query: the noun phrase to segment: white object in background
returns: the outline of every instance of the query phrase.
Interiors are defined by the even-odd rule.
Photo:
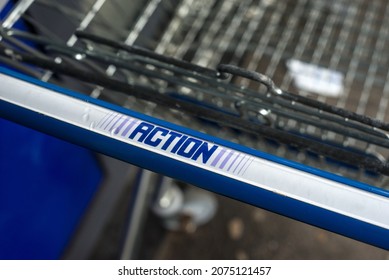
[[[344,89],[344,76],[341,72],[317,66],[313,64],[307,63],[294,59],[289,59],[286,64],[290,74],[294,80],[295,85],[301,90],[318,94],[327,97],[339,97],[343,93]]]
[[[152,208],[155,214],[162,218],[169,218],[177,215],[181,212],[184,202],[184,195],[181,189],[177,185],[173,179],[168,177],[163,177],[163,180],[159,194]]]
[[[164,176],[159,195],[152,207],[153,212],[162,219],[164,227],[169,230],[183,230],[189,233],[195,231],[197,227],[205,224],[213,218],[217,209],[217,201],[213,194],[207,191],[186,184],[182,190],[173,179]]]

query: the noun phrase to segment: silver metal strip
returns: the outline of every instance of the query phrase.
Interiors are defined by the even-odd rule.
[[[124,43],[128,45],[129,45],[133,44],[138,37],[141,31],[144,27],[151,16],[155,11],[160,1],[161,0],[151,0],[146,7],[139,18],[134,27],[130,32],[127,37]],[[103,87],[97,85],[90,95],[91,97],[98,98],[100,95],[103,89]],[[106,69],[106,73],[109,77],[114,75],[116,71],[116,67],[112,65],[111,65]]]
[[[329,45],[332,42],[330,37],[333,32],[334,27],[335,23],[337,23],[340,17],[339,12],[336,12],[336,8],[335,6],[328,17],[327,17],[323,27],[323,30],[320,37],[318,41],[312,57],[311,63],[315,65],[320,65],[323,55],[326,49]],[[326,100],[326,96],[319,96],[318,98],[321,102],[325,102]]]
[[[135,42],[142,30],[145,26],[149,20],[150,18],[157,8],[161,0],[151,0],[143,12],[141,16],[138,20],[134,27],[128,35],[124,43],[127,45],[131,45]]]
[[[318,10],[312,8],[309,12],[308,18],[303,30],[301,30],[301,34],[299,40],[299,41],[296,46],[295,51],[292,57],[296,59],[301,59],[307,47],[315,28],[317,24],[317,19],[319,14]],[[290,75],[285,75],[284,78],[281,83],[281,88],[288,88],[292,80]],[[302,92],[299,93],[302,95],[306,95],[306,93]]]
[[[388,25],[389,23],[389,5],[386,6],[385,15],[383,21],[379,29],[378,38],[374,47],[373,55],[369,65],[367,73],[361,95],[356,112],[359,114],[365,114],[366,108],[367,107],[369,98],[372,92],[373,86],[375,82],[376,76],[377,78],[378,65],[386,48],[385,41],[386,43],[389,33]]]
[[[255,3],[254,3],[247,12],[246,16],[250,18],[248,25],[237,45],[235,45],[234,54],[230,62],[229,63],[233,65],[237,65],[240,60],[242,59],[244,54],[249,51],[248,49],[255,33],[258,29],[264,14],[265,9]]]
[[[89,12],[86,15],[79,25],[78,29],[83,30],[88,27],[88,26],[92,21],[106,1],[107,0],[96,0],[96,1]],[[73,33],[66,43],[69,46],[74,46],[78,39]],[[48,71],[46,71],[42,77],[41,80],[46,82],[52,77],[53,73],[54,72]]]
[[[254,52],[250,61],[246,67],[249,70],[257,71],[259,63],[263,55],[264,55],[265,49],[275,32],[274,32],[278,23],[282,20],[282,14],[286,9],[286,4],[284,0],[280,2],[274,3],[280,9],[276,12],[272,13],[271,17],[268,22],[265,29],[262,34],[261,38]],[[246,87],[251,83],[246,79],[240,81],[242,86]],[[263,7],[264,11],[267,7],[266,3]],[[263,71],[259,68],[259,72]]]
[[[90,24],[107,0],[96,0],[92,7],[83,19],[79,25],[78,29],[81,30],[85,30]],[[68,46],[72,46],[77,42],[78,38],[74,34],[68,39],[67,44]]]
[[[239,28],[242,24],[244,20],[244,17],[248,9],[252,2],[247,0],[240,3],[233,17],[228,26],[224,26],[225,31],[223,36],[220,36],[220,32],[211,45],[217,44],[217,48],[214,49],[214,53],[210,59],[208,63],[208,67],[215,68],[220,62],[223,56],[228,50],[229,46],[233,44],[233,40],[236,36],[238,34]]]
[[[2,100],[78,127],[132,145],[195,167],[210,171],[221,176],[222,180],[232,179],[313,205],[384,228],[389,230],[389,198],[359,189],[267,160],[222,146],[218,146],[208,161],[204,163],[202,158],[191,159],[172,152],[170,146],[166,149],[159,146],[166,144],[162,141],[159,145],[148,145],[135,137],[131,138],[127,136],[138,128],[135,124],[127,133],[122,133],[124,126],[119,132],[116,120],[125,120],[129,117],[87,102],[1,74],[0,79],[2,86],[0,90],[0,99]],[[232,163],[233,157],[229,157],[230,153],[239,154],[243,160]],[[97,125],[108,116],[112,116],[105,126]],[[142,120],[131,117],[131,119],[141,125]],[[215,145],[209,142],[208,145]],[[173,141],[171,146],[175,146]]]
[[[221,6],[212,22],[205,31],[201,34],[201,38],[199,39],[200,43],[197,47],[194,57],[192,60],[193,63],[203,66],[209,66],[209,62],[213,55],[217,55],[217,52],[213,51],[211,46],[214,40],[218,38],[220,33],[225,33],[227,28],[223,25],[223,21],[230,12],[233,9],[234,5],[233,1],[227,0],[229,1],[223,1]]]
[[[339,99],[336,105],[343,108],[345,107],[350,94],[351,88],[356,77],[357,71],[363,51],[362,46],[365,45],[368,38],[368,34],[372,31],[372,26],[377,8],[376,2],[372,2],[371,5],[369,4],[365,15],[361,24],[361,30],[358,35],[357,41],[353,49],[351,57],[349,66],[344,80],[345,84],[345,88],[344,93]],[[353,104],[353,102],[350,103]]]
[[[212,11],[211,7],[214,5],[215,0],[204,2],[205,7],[197,8],[197,13],[195,19],[190,24],[185,21],[186,14],[190,12],[193,8],[193,1],[190,0],[183,3],[185,3],[179,11],[177,15],[172,22],[172,28],[169,28],[166,32],[166,39],[163,41],[165,45],[164,50],[168,44],[176,46],[176,49],[173,54],[177,58],[181,58],[195,45],[194,41],[196,36],[204,25],[206,19]],[[174,43],[172,39],[175,34],[176,30],[183,24],[190,25],[189,29],[184,36],[178,45]]]
[[[19,19],[29,7],[33,4],[35,0],[19,0],[19,1],[15,6],[11,12],[7,15],[2,24],[3,28],[11,28]]]
[[[268,65],[265,71],[265,75],[270,76],[268,77],[273,77],[276,70],[279,64],[291,37],[295,33],[297,23],[303,12],[302,6],[306,4],[306,0],[303,0],[295,5],[293,11],[288,11],[290,15],[289,16],[286,25],[287,26],[280,35],[280,37],[271,57],[270,63]]]

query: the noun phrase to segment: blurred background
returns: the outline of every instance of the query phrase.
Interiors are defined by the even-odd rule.
[[[234,200],[208,192],[73,145],[4,120],[0,119],[0,227],[0,258],[5,259],[215,259],[389,259],[387,251],[322,230]],[[389,56],[385,53],[389,46],[389,6],[386,1],[260,0],[209,0],[205,1],[177,0],[90,0],[76,1],[26,0],[14,1],[0,0],[0,18],[2,22],[0,41],[6,47],[10,44],[38,56],[51,56],[34,43],[19,46],[5,30],[13,28],[45,36],[56,42],[63,42],[70,46],[83,45],[74,34],[75,30],[85,31],[131,45],[135,44],[162,54],[214,69],[222,62],[267,74],[280,88],[364,115],[388,122],[389,86]],[[37,67],[29,68],[1,55],[1,66],[134,110],[202,131],[202,123],[142,100]],[[260,150],[384,188],[388,185],[385,177],[334,163],[317,156],[307,156],[255,138],[210,126],[205,132]],[[167,83],[156,82],[149,77],[98,65],[88,66],[109,76],[169,91]],[[331,132],[300,125],[294,121],[280,118],[279,125],[309,133],[321,139],[336,138]],[[354,145],[385,162],[388,150],[343,139],[342,146]],[[243,78],[235,78],[232,83],[262,92],[264,88]],[[194,92],[179,88],[189,95]]]
[[[254,207],[226,197],[215,195],[219,206],[213,219],[206,224],[197,228],[194,232],[182,231],[167,231],[163,226],[160,219],[152,214],[148,217],[144,230],[138,258],[143,259],[233,259],[241,260],[252,259],[308,260],[313,259],[325,260],[342,259],[389,259],[389,252],[303,223]],[[103,235],[99,240],[98,245],[91,256],[92,259],[117,259],[122,248],[123,224],[118,220],[124,210],[123,204],[116,209],[115,216],[106,227]]]

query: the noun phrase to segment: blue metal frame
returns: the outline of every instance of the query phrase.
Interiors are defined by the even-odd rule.
[[[203,188],[268,210],[294,219],[365,242],[382,248],[389,249],[389,230],[385,228],[375,225],[286,196],[236,179],[227,177],[151,151],[125,143],[89,130],[84,129],[66,122],[46,116],[36,112],[5,101],[0,99],[0,116],[10,120],[88,148],[130,163]],[[294,162],[258,151],[215,137],[211,136],[130,110],[49,84],[34,79],[5,69],[0,69],[0,73],[8,75],[51,90],[125,115],[130,116],[188,135],[221,145],[228,148],[305,172],[374,194],[389,198],[389,192],[384,190]]]

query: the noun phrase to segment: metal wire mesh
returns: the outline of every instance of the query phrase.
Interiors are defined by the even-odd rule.
[[[202,77],[181,75],[181,81],[173,80],[177,72],[153,62],[127,57],[126,51],[114,49],[89,40],[88,46],[73,33],[77,30],[96,34],[122,42],[126,45],[140,45],[163,55],[170,56],[215,70],[221,64],[237,65],[242,68],[263,73],[269,77],[282,89],[383,121],[388,122],[387,109],[389,97],[388,74],[388,57],[384,56],[388,43],[389,5],[384,1],[323,1],[293,0],[288,1],[258,0],[232,1],[151,0],[146,3],[134,2],[130,8],[126,1],[103,0],[74,2],[53,5],[53,1],[45,0],[21,1],[3,22],[3,28],[11,28],[20,17],[31,24],[38,33],[53,37],[52,33],[61,34],[56,40],[67,43],[69,47],[93,48],[131,60],[134,69],[100,61],[88,65],[88,69],[130,84],[142,85],[164,94],[184,96],[194,104],[200,103],[211,104],[211,109],[232,115],[238,115],[242,119],[289,132],[291,137],[303,135],[323,144],[330,142],[332,147],[364,153],[385,164],[388,156],[386,133],[380,129],[358,124],[347,118],[326,113],[320,108],[313,108],[292,100],[277,99],[276,103],[267,101],[269,90],[264,84],[239,75],[232,75],[228,83]],[[65,85],[99,98],[180,124],[254,148],[380,186],[385,184],[387,178],[375,172],[366,173],[363,167],[340,164],[317,153],[274,142],[272,137],[261,137],[261,133],[253,134],[246,131],[240,132],[237,127],[213,125],[176,109],[167,109],[149,100],[126,95],[88,83],[81,83],[73,79],[60,77],[52,71],[38,72],[41,79]],[[55,11],[68,20],[65,31],[56,33],[34,16],[40,9],[47,13]],[[298,84],[304,74],[320,86],[314,85],[311,91]],[[66,59],[89,61],[83,57],[62,53],[57,49],[54,56]],[[244,100],[243,112],[237,105],[239,100]],[[326,92],[333,86],[337,87],[336,94]],[[298,65],[301,73],[294,73],[293,65]],[[220,119],[218,124],[229,123]],[[154,71],[159,72],[158,77],[153,76]]]

